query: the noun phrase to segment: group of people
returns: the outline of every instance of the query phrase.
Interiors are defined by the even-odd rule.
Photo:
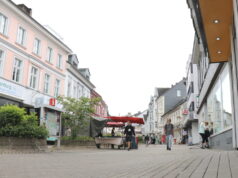
[[[143,135],[142,138],[144,142],[146,145],[147,146],[150,144],[159,144],[159,140],[158,136],[154,134],[150,134],[150,136],[148,133],[147,135]]]
[[[209,125],[209,122],[201,122],[199,126],[199,133],[202,139],[201,149],[202,147],[202,149],[207,148],[209,148],[209,138],[213,133],[213,125],[212,121]]]

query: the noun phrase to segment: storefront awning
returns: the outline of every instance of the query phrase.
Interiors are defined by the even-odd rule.
[[[199,0],[199,5],[202,18],[203,26],[206,38],[206,41],[209,55],[211,63],[224,62],[230,61],[229,60],[231,56],[231,33],[233,17],[233,4],[232,0]]]

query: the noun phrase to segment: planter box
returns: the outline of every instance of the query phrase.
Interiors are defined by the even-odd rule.
[[[45,151],[47,149],[46,140],[44,139],[27,138],[9,137],[0,137],[0,151],[1,149],[4,150],[30,150],[41,151]]]
[[[61,140],[61,145],[68,146],[95,146],[95,141],[88,141],[74,140]]]

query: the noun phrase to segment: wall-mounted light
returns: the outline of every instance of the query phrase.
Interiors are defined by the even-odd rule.
[[[218,41],[222,39],[219,37],[216,38],[217,42]]]
[[[218,55],[219,54],[223,53],[221,51],[217,51]]]
[[[212,22],[216,24],[217,24],[221,22],[217,19],[216,19]]]

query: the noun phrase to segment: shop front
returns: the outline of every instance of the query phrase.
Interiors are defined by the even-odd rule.
[[[205,121],[209,122],[210,129],[211,128],[213,128],[213,133],[210,137],[210,143],[211,147],[222,149],[232,149],[233,145],[232,144],[232,109],[231,86],[229,69],[229,65],[227,62],[223,67],[218,76],[207,98],[207,102],[206,107],[207,105]]]

